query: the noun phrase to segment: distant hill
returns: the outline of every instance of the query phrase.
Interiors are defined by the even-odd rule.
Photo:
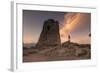
[[[22,45],[25,47],[28,48],[34,47],[36,44],[37,43],[26,43]]]
[[[73,48],[77,47],[80,48],[86,48],[86,47],[90,48],[90,44],[82,44],[71,42],[67,41],[63,43],[62,42],[62,47]]]

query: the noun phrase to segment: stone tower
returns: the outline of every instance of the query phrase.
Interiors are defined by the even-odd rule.
[[[45,21],[44,22],[43,28],[41,33],[37,44],[36,43],[36,47],[41,48],[46,48],[53,47],[51,48],[56,47],[60,47],[61,43],[59,31],[59,22],[52,19],[49,19]]]

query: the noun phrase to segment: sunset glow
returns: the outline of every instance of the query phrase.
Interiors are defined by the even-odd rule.
[[[28,35],[23,38],[25,44],[26,43],[33,43],[33,36],[32,35]],[[27,38],[27,39],[26,40],[26,38]]]

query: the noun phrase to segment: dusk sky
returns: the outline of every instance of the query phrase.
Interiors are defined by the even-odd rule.
[[[91,15],[90,13],[86,13],[70,12],[59,12],[43,11],[39,11],[27,10],[23,10],[23,42],[26,43],[37,43],[41,32],[42,30],[43,24],[45,20],[49,19],[53,19],[59,21],[59,29],[61,30],[59,30],[61,41],[62,42],[64,42],[68,40],[67,36],[70,34],[71,38],[72,43],[73,42],[82,43],[80,44],[85,44],[90,43],[90,39],[89,36],[88,36],[91,31],[90,26],[91,28]]]

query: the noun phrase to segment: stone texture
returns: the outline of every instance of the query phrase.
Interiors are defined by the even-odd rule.
[[[44,23],[42,31],[40,35],[40,37],[36,46],[36,47],[41,48],[47,48],[60,47],[61,45],[61,43],[59,31],[59,22],[52,19],[47,19],[49,20],[44,21]]]

